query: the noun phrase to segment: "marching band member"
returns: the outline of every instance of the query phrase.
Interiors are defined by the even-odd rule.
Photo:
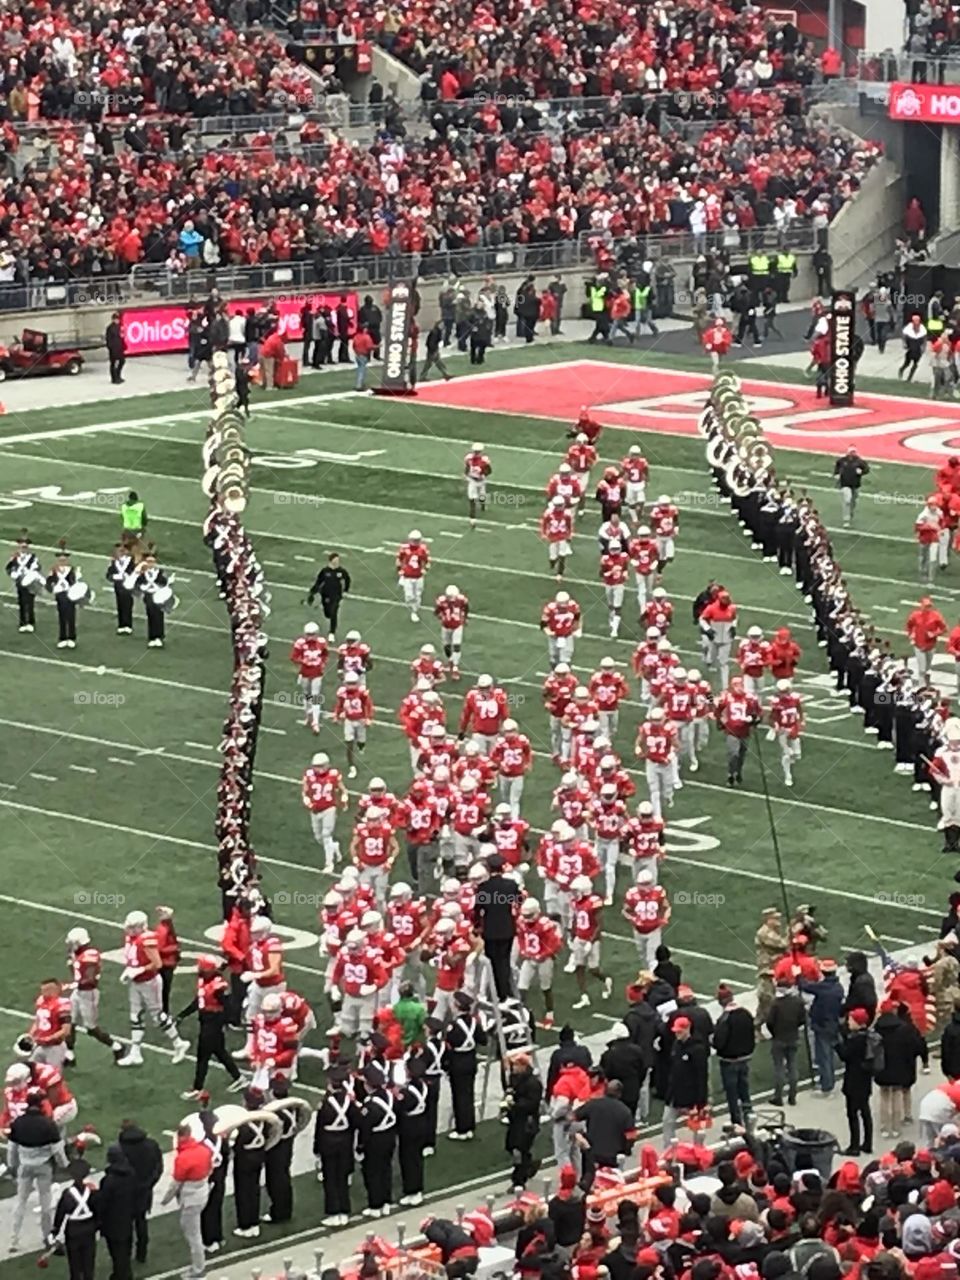
[[[329,656],[329,642],[320,635],[319,624],[307,621],[302,630],[302,634],[294,641],[290,654],[290,661],[298,667],[297,683],[305,709],[304,723],[317,735],[320,731],[320,719],[323,702],[322,693],[322,679]]]
[[[24,530],[18,539],[12,555],[6,566],[6,571],[13,581],[16,589],[18,607],[19,629],[20,633],[32,633],[35,628],[35,591],[30,587],[35,584],[42,585],[42,572],[39,559],[32,550],[30,540]]]
[[[950,718],[945,723],[943,731],[945,741],[935,753],[930,766],[930,773],[940,785],[940,806],[941,816],[937,827],[944,832],[943,852],[954,853],[960,851],[960,719]]]
[[[422,1058],[411,1058],[407,1065],[407,1083],[398,1093],[397,1104],[399,1127],[399,1160],[402,1193],[399,1201],[401,1205],[417,1206],[423,1202],[424,1178],[424,1157],[425,1139],[428,1128],[428,1086],[425,1078],[426,1068]]]
[[[776,692],[770,700],[768,711],[771,738],[775,738],[779,743],[785,786],[793,787],[792,766],[801,757],[801,736],[804,726],[802,698],[793,691],[790,679],[777,680]]]
[[[176,1064],[183,1060],[190,1048],[189,1041],[180,1037],[174,1021],[162,1008],[161,961],[156,933],[148,929],[148,919],[146,913],[136,910],[129,912],[124,922],[123,969],[119,981],[127,986],[131,1029],[131,1044],[125,1054],[118,1059],[118,1065],[125,1067],[141,1066],[145,1014],[149,1016],[171,1042],[173,1049],[172,1063]]]
[[[548,1030],[554,1024],[553,983],[555,960],[563,946],[563,933],[560,925],[542,912],[538,900],[530,897],[522,903],[517,924],[517,957],[519,964],[516,980],[517,989],[521,1002],[525,1004],[535,978],[543,996],[545,1011],[541,1026]]]
[[[493,469],[481,443],[474,443],[464,459],[464,475],[466,479],[467,496],[469,508],[469,519],[472,527],[476,526],[477,505],[482,513],[486,511],[487,480]]]
[[[128,545],[119,541],[114,547],[112,557],[107,567],[105,576],[108,583],[112,585],[115,598],[117,621],[116,635],[132,635],[134,598],[132,588],[127,585],[128,580],[132,580],[136,569],[136,562]]]
[[[136,578],[135,590],[139,590],[144,601],[147,623],[147,647],[158,648],[164,647],[165,630],[165,612],[159,601],[162,597],[170,598],[167,591],[169,579],[162,568],[158,565],[154,549],[151,545],[135,570]]]
[[[46,579],[46,590],[54,596],[57,609],[59,630],[57,648],[76,648],[76,622],[77,604],[71,595],[71,590],[79,581],[79,573],[71,566],[69,554],[64,548],[58,555]]]
[[[450,1140],[465,1141],[473,1139],[476,1126],[475,1099],[475,1084],[477,1072],[477,1048],[486,1046],[487,1036],[470,994],[458,989],[453,997],[455,1015],[446,1032],[444,1057],[443,1061],[450,1087],[454,1127],[447,1135]]]
[[[357,776],[355,752],[363,753],[366,743],[367,729],[373,719],[374,709],[372,700],[362,681],[360,674],[354,670],[346,670],[343,677],[343,683],[337,691],[334,709],[334,719],[343,725],[348,769],[347,776],[350,780]]]
[[[398,1122],[393,1089],[386,1084],[382,1072],[372,1064],[363,1071],[364,1096],[359,1119],[359,1147],[362,1159],[362,1174],[369,1204],[362,1212],[364,1216],[375,1218],[390,1214],[393,1191],[393,1160],[396,1147]]]
[[[469,614],[469,600],[455,584],[449,584],[435,602],[434,612],[441,625],[441,643],[447,660],[450,677],[455,681],[459,680],[464,628]]]
[[[351,1210],[349,1185],[354,1169],[354,1150],[362,1113],[354,1094],[350,1069],[343,1063],[332,1063],[327,1073],[327,1086],[316,1113],[313,1147],[323,1185],[325,1216],[322,1221],[324,1226],[335,1227],[348,1225]]]
[[[419,609],[422,602],[424,582],[424,576],[430,565],[430,553],[419,530],[411,530],[407,542],[399,547],[396,557],[396,566],[405,605],[409,607],[411,622],[419,622]]]

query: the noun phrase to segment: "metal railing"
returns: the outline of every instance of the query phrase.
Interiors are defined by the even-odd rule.
[[[712,232],[701,236],[678,232],[616,240],[601,233],[585,232],[576,238],[540,244],[481,246],[457,250],[437,250],[427,253],[368,256],[320,261],[314,258],[269,265],[200,267],[174,274],[161,264],[138,263],[128,275],[77,279],[63,283],[0,284],[0,312],[58,309],[94,305],[122,306],[136,302],[182,302],[193,296],[203,296],[214,286],[225,295],[241,296],[268,292],[281,297],[321,290],[361,290],[384,285],[394,279],[417,277],[424,281],[476,275],[543,274],[581,267],[592,271],[602,253],[620,260],[683,262],[711,250],[723,250],[732,256],[761,248],[812,252],[817,246],[817,231],[808,224],[798,224],[779,234],[774,228]]]
[[[912,53],[900,51],[886,50],[879,53],[862,52],[858,58],[857,77],[860,87],[875,85],[886,85],[895,81],[949,85],[960,83],[960,52],[952,51],[936,57],[923,52]]]

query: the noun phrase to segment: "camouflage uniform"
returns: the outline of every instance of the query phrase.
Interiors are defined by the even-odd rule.
[[[826,928],[818,923],[809,906],[800,904],[795,910],[790,921],[790,935],[802,934],[807,937],[808,943],[804,952],[809,955],[815,955],[818,944],[825,941],[828,935]]]
[[[774,998],[773,970],[777,961],[790,950],[789,936],[782,930],[782,918],[780,912],[774,909],[768,909],[763,912],[761,925],[755,935],[757,974],[757,1006],[755,1021],[757,1026],[763,1025]]]
[[[955,1007],[955,1000],[960,998],[960,965],[953,951],[946,948],[940,943],[937,949],[937,957],[930,970],[930,989],[935,1001],[937,1024],[941,1026],[950,1021]]]

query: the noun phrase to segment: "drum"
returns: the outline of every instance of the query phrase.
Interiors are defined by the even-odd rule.
[[[94,595],[90,588],[88,583],[84,581],[78,581],[67,588],[67,598],[73,603],[78,606],[83,606],[89,603],[92,604],[94,599]]]
[[[24,571],[21,575],[19,579],[18,585],[32,594],[36,595],[42,590],[45,584],[45,579],[43,574],[39,570],[30,568]]]
[[[153,603],[165,613],[170,613],[176,608],[179,602],[173,591],[172,586],[166,585],[155,588],[152,594]]]

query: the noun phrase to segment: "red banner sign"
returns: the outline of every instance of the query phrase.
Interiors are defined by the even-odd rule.
[[[133,356],[186,351],[188,347],[187,330],[187,309],[185,305],[161,305],[138,308],[127,308],[121,312],[121,326],[128,356]],[[280,320],[280,331],[285,340],[293,342],[303,339],[299,313],[309,300],[314,310],[325,304],[334,313],[343,295],[346,299],[352,322],[357,313],[358,295],[352,292],[347,294],[318,292],[282,298],[274,301]],[[235,298],[227,301],[227,313],[246,312],[249,308],[260,309],[266,300],[262,298]]]
[[[942,123],[960,123],[960,86],[942,86],[927,84],[911,84],[896,82],[890,85],[889,98],[889,115],[891,119],[909,122]]]

